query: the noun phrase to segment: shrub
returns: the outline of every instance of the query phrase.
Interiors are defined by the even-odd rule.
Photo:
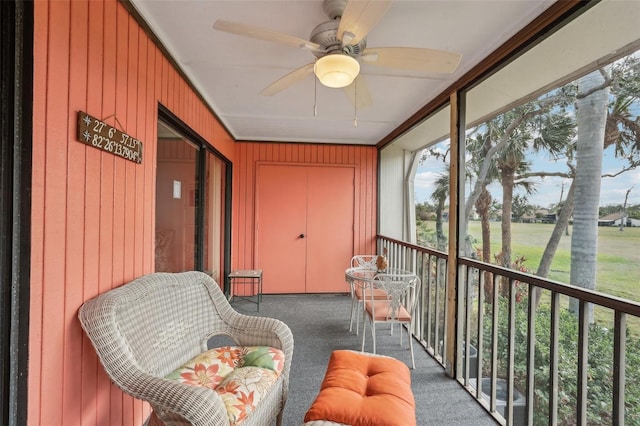
[[[587,423],[591,425],[611,424],[613,389],[613,344],[614,332],[597,324],[591,324],[588,329],[588,358]],[[561,309],[559,318],[558,373],[558,425],[576,425],[578,345],[578,322],[575,314],[565,309]],[[543,304],[537,309],[535,327],[534,376],[534,425],[547,425],[549,421],[549,403],[550,363],[551,357],[550,348],[551,312],[549,306]],[[625,420],[627,424],[640,424],[640,388],[634,384],[640,382],[640,339],[627,335],[626,344],[626,367]],[[516,305],[515,315],[514,358],[514,386],[520,391],[526,394],[527,378],[526,364],[527,342],[527,298],[523,297]],[[500,296],[498,310],[498,330],[497,377],[507,378],[508,366],[508,300]],[[491,373],[489,361],[491,357],[492,341],[492,306],[488,303],[485,307],[483,365],[483,376],[488,377]]]

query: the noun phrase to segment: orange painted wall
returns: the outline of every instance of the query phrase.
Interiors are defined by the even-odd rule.
[[[154,269],[156,135],[159,102],[164,105],[234,164],[232,251],[232,267],[251,267],[253,258],[253,196],[256,161],[267,161],[297,164],[347,164],[356,166],[355,252],[372,252],[375,247],[376,149],[371,147],[295,144],[235,143],[225,130],[135,21],[116,0],[35,1],[32,226],[32,250],[28,425],[140,425],[148,415],[148,406],[125,395],[109,382],[77,320],[77,309],[86,300]],[[76,139],[77,112],[81,110],[106,121],[145,143],[143,164],[136,164],[80,143]]]
[[[236,144],[235,154],[233,190],[232,269],[254,268],[254,253],[255,207],[254,200],[256,177],[256,169],[258,162],[269,162],[285,164],[334,165],[346,165],[355,166],[354,240],[354,253],[375,253],[376,220],[377,148],[369,146],[282,143],[258,143],[242,142]]]
[[[86,300],[154,269],[156,129],[159,103],[164,105],[230,160],[234,158],[234,141],[134,20],[116,0],[35,1],[32,227],[28,424],[36,425],[141,425],[149,411],[147,405],[122,394],[106,377],[89,342],[84,336],[77,318],[77,309]],[[126,133],[144,142],[143,164],[136,164],[78,142],[76,138],[77,113],[79,109],[115,125],[114,113]]]

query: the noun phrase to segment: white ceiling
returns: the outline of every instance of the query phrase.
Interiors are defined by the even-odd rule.
[[[513,61],[505,65],[465,93],[465,124],[468,128],[483,122],[499,113],[527,100],[541,95],[619,58],[640,51],[640,2],[634,1],[603,1],[596,4],[564,26],[537,43]],[[394,146],[409,151],[417,151],[433,143],[447,139],[450,131],[450,109],[444,108],[406,132],[394,141]]]
[[[436,1],[396,0],[382,19],[367,35],[367,47],[420,47],[451,51],[463,54],[458,70],[449,75],[421,75],[362,64],[362,73],[373,99],[373,105],[356,111],[342,89],[331,89],[316,83],[313,74],[284,91],[273,96],[260,96],[260,92],[274,81],[315,59],[310,51],[213,30],[213,23],[218,19],[239,22],[285,33],[308,40],[312,29],[328,19],[322,8],[322,0],[224,0],[131,0],[133,4],[236,140],[308,142],[375,145],[417,111],[552,4],[553,0],[452,0]],[[357,114],[357,128],[353,123]],[[314,116],[314,103],[318,114]]]

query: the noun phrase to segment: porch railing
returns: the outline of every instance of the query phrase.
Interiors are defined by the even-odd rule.
[[[419,295],[419,300],[416,307],[413,333],[415,337],[435,359],[444,366],[444,355],[443,351],[446,346],[446,337],[445,333],[447,313],[446,294],[446,282],[448,255],[443,252],[411,244],[385,237],[378,236],[378,252],[382,253],[386,248],[389,266],[413,271],[420,277],[422,285]]]
[[[636,384],[625,380],[627,373],[627,357],[637,346],[627,349],[628,333],[634,335],[636,343],[640,334],[640,304],[630,301],[467,258],[459,258],[457,268],[455,377],[500,423],[509,425],[558,424],[634,424],[639,421],[628,408],[636,403],[625,398],[626,394],[638,395]],[[446,253],[379,236],[378,251],[386,248],[390,266],[412,270],[421,277],[422,285],[413,333],[415,337],[436,360],[444,365],[446,345],[447,313],[446,276],[448,257]],[[598,357],[608,350],[612,352],[611,359],[598,366]],[[598,346],[590,348],[590,333]]]

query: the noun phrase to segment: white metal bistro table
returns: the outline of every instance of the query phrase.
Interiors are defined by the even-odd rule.
[[[255,270],[239,270],[231,272],[228,276],[230,287],[230,301],[237,297],[257,304],[257,311],[259,311],[259,307],[262,297],[262,270],[257,269]],[[236,285],[243,285],[242,294],[237,294]],[[249,291],[247,291],[247,286],[249,286]]]
[[[351,331],[354,317],[355,315],[356,323],[356,333],[358,333],[359,323],[358,310],[356,303],[365,303],[365,297],[363,297],[361,301],[357,301],[355,295],[356,287],[359,286],[363,294],[370,288],[373,290],[373,286],[374,278],[379,274],[388,274],[396,276],[399,278],[408,278],[417,276],[412,271],[396,268],[390,268],[380,271],[371,268],[363,267],[350,267],[345,270],[345,281],[350,285],[352,300],[352,305],[349,332]],[[362,313],[364,316],[364,308]]]
[[[345,279],[350,284],[356,281],[368,284],[372,283],[376,275],[381,274],[387,274],[396,276],[415,276],[415,273],[411,271],[397,268],[388,268],[382,271],[378,271],[373,269],[357,267],[352,267],[345,270]]]

